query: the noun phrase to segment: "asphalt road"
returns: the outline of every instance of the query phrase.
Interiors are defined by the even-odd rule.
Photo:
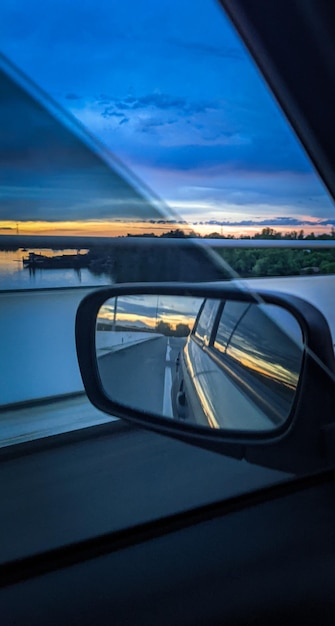
[[[98,358],[99,372],[103,386],[109,397],[120,404],[144,411],[162,415],[172,416],[171,401],[171,386],[177,355],[185,339],[161,336],[110,352]]]

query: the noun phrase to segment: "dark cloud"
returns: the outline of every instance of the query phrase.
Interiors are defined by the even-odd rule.
[[[203,100],[164,93],[150,93],[140,96],[129,95],[123,98],[110,98],[109,103],[102,106],[101,114],[106,120],[119,117],[123,120],[120,126],[133,119],[133,134],[122,139],[122,155],[130,154],[133,162],[139,148],[138,158],[147,165],[175,171],[207,171],[209,177],[212,171],[220,167],[223,171],[272,173],[289,172],[302,173],[311,171],[311,166],[294,138],[282,121],[262,113],[256,106],[234,108],[231,103],[213,99]],[[166,126],[176,125],[169,133],[169,143],[165,145]],[[146,136],[145,143],[136,141],[136,132]],[[118,142],[114,135],[113,140]]]
[[[325,226],[335,226],[335,219],[323,219],[325,220],[318,221],[318,225]]]
[[[177,47],[189,51],[193,54],[201,56],[209,56],[224,59],[240,61],[245,59],[245,54],[241,48],[231,46],[231,47],[226,46],[214,45],[199,41],[187,41],[179,39],[170,38],[166,41]]]
[[[184,220],[180,219],[170,219],[166,220],[149,220],[148,222],[152,224],[175,224],[188,223]]]
[[[213,220],[193,222],[193,225],[229,227],[250,227],[252,226],[257,227],[265,227],[269,226],[284,227],[322,226],[327,226],[335,224],[335,220],[328,219],[315,221],[316,220],[303,219],[287,217],[268,217],[267,219],[259,220],[241,220],[237,221],[225,220]]]
[[[128,96],[122,99],[118,98],[109,98],[109,104],[103,110],[101,115],[106,118],[112,117],[120,114],[120,111],[132,111],[140,109],[145,109],[147,110],[151,108],[163,111],[171,110],[178,111],[180,115],[186,114],[188,115],[202,112],[209,108],[217,108],[216,102],[195,102],[183,97],[173,96],[163,93],[151,93],[140,97]],[[99,101],[99,105],[102,101],[106,105],[106,99]]]
[[[67,93],[65,97],[68,100],[79,100],[81,97],[78,95],[74,93]]]
[[[141,220],[141,228],[144,221],[148,224],[153,225],[161,225],[170,226],[175,225],[180,226],[187,225],[198,226],[239,227],[264,227],[268,226],[283,227],[287,227],[322,226],[326,226],[335,225],[335,219],[324,219],[314,220],[306,218],[295,218],[284,216],[271,217],[264,219],[225,220],[217,220],[213,219],[209,220],[193,221],[194,220],[188,221],[181,219],[157,219]]]
[[[240,172],[247,174],[258,173],[268,174],[288,172],[307,173],[311,172],[311,166],[304,156],[294,145],[289,147],[271,146],[267,142],[263,142],[261,137],[255,137],[250,143],[224,142],[210,145],[206,143],[194,145],[162,146],[153,144],[147,146],[146,150],[141,152],[141,161],[149,166],[153,163],[161,169],[183,171],[187,172],[198,171],[207,175],[208,177]]]
[[[139,97],[141,98],[128,97],[124,103],[125,107],[133,109],[152,107],[164,110],[173,108],[174,109],[184,109],[188,106],[186,100],[182,98],[173,96],[167,94],[161,93],[154,93]],[[119,102],[118,107],[123,106]]]

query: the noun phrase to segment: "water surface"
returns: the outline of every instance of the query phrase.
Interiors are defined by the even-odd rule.
[[[74,254],[78,251],[73,249],[57,251],[45,248],[47,249],[19,249],[15,251],[0,251],[0,291],[5,290],[38,289],[48,288],[110,285],[113,281],[112,277],[107,274],[102,274],[96,275],[88,269],[31,269],[23,267],[22,258],[27,257],[29,252],[40,253],[43,255],[52,256],[64,254]]]

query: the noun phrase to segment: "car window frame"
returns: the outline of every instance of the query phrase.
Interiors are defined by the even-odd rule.
[[[224,305],[224,301],[214,301],[216,300],[206,298],[202,304],[200,308],[194,323],[190,336],[200,347],[205,347],[211,344],[213,331],[213,328],[216,328],[218,313]],[[204,338],[199,337],[196,333],[197,329],[200,319],[205,307],[208,302],[214,302],[213,306],[217,305],[217,309],[214,314],[210,313],[209,321],[214,320],[212,327],[212,329],[207,336],[207,332],[209,327],[207,323],[205,334]]]

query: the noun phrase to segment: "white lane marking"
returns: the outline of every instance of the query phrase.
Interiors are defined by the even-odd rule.
[[[170,345],[170,341],[168,337],[167,342],[166,359],[167,362],[171,361],[170,355],[172,350],[171,346]]]
[[[164,382],[163,408],[163,416],[168,417],[173,417],[172,408],[171,396],[172,382],[172,375],[170,363],[171,361],[170,355],[171,349],[169,338],[167,339],[166,360]]]

